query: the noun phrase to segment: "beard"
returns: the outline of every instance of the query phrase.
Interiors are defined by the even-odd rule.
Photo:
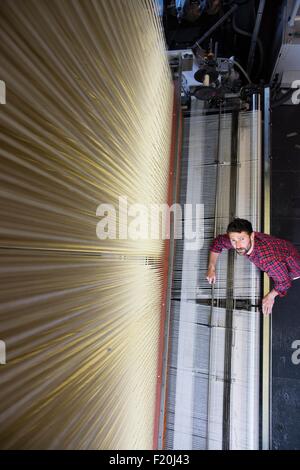
[[[252,242],[250,240],[250,244],[247,246],[249,247],[237,249],[235,251],[240,255],[244,255],[250,250],[252,246]]]

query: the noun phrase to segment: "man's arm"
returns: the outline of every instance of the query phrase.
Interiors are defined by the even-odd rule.
[[[263,314],[264,314],[268,315],[272,313],[272,309],[274,304],[275,298],[278,294],[279,295],[277,291],[274,289],[273,289],[263,298],[262,302],[262,306]]]
[[[227,234],[223,234],[218,236],[214,239],[210,248],[209,259],[208,264],[208,268],[206,277],[207,281],[211,284],[216,282],[216,266],[217,260],[219,256],[223,249],[228,249],[232,248],[229,238]]]
[[[219,257],[220,253],[210,251],[209,258],[207,274],[206,278],[209,283],[209,284],[217,282],[216,281],[216,265],[218,257]]]
[[[274,283],[274,287],[263,299],[262,304],[263,314],[271,314],[273,306],[276,295],[281,297],[285,296],[292,283],[286,265],[279,261],[276,260],[269,263],[269,264],[265,270]]]

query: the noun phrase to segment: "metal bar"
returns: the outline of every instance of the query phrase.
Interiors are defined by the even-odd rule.
[[[227,274],[226,303],[225,343],[224,360],[224,382],[223,405],[223,442],[222,444],[223,450],[230,450],[231,410],[231,373],[232,365],[233,317],[234,301],[233,303],[234,291],[234,260],[235,254],[231,249],[228,253]],[[232,112],[231,137],[231,156],[230,179],[230,188],[229,217],[231,221],[235,215],[237,199],[236,197],[237,191],[238,157],[238,112]]]
[[[220,155],[220,145],[221,123],[221,103],[219,104],[218,125],[218,135],[217,142],[216,159],[215,164],[216,162],[216,180],[215,199],[214,220],[214,239],[217,235],[217,223],[218,201],[218,183],[219,177]],[[214,304],[214,284],[212,284],[211,297],[211,319],[212,317],[212,312]]]
[[[218,123],[218,132],[217,143],[216,158],[215,162],[216,166],[216,179],[215,196],[214,219],[214,239],[217,234],[217,218],[218,196],[218,185],[219,177],[220,155],[220,146],[221,124],[221,114],[222,106],[220,102],[219,106]],[[211,326],[213,316],[214,300],[214,284],[212,284],[211,293],[211,299],[210,318],[209,322]],[[206,442],[207,450],[209,450],[209,435],[210,437],[209,416],[207,420],[206,433]],[[210,399],[211,395],[210,384],[210,379],[208,376],[208,385],[207,406],[208,414],[210,409]],[[209,346],[209,372],[211,369],[211,365],[212,361],[211,354],[211,339],[210,337]]]
[[[265,0],[260,0],[260,1],[256,18],[255,26],[252,35],[251,42],[248,59],[247,71],[250,76],[252,70],[254,59],[255,50],[261,22],[264,9],[265,5]]]
[[[288,26],[293,27],[296,20],[298,19],[296,19],[298,11],[300,7],[300,0],[295,0],[292,12],[289,18],[288,22]]]
[[[271,375],[270,377],[271,369],[271,315],[263,315],[262,336],[262,419],[262,449],[266,450],[270,449],[271,435]],[[264,209],[263,232],[270,234],[270,203],[271,199],[270,190],[270,89],[265,87],[264,94]],[[266,295],[270,289],[270,282],[268,276],[264,272],[263,281],[263,295]]]
[[[250,175],[251,183],[251,194],[257,196],[251,200],[251,213],[253,217],[253,221],[258,231],[261,231],[261,183],[262,177],[261,170],[262,166],[261,157],[261,134],[262,124],[260,116],[261,110],[261,95],[258,93],[254,93],[252,97],[251,107],[252,111],[252,121],[251,144],[253,149],[257,148],[254,158],[258,160],[257,167],[257,171],[255,171],[254,175]],[[252,306],[256,303],[255,287],[256,282],[255,279],[256,277],[254,270],[251,280],[252,286]]]
[[[262,203],[262,145],[261,136],[262,132],[261,105],[261,96],[259,92],[252,96],[251,143],[250,143],[252,150],[251,158],[253,158],[253,166],[250,172],[251,196],[251,205],[250,212],[252,215],[252,221],[257,231],[262,231],[261,225]],[[254,430],[249,436],[251,442],[251,449],[256,450],[260,449],[260,420],[260,401],[257,402],[253,393],[247,394],[247,402],[249,421],[249,429]],[[249,363],[249,369],[255,370],[255,377],[252,376],[259,396],[260,376],[260,331],[261,320],[260,316],[252,315],[251,326],[259,334],[255,336],[255,344],[251,355],[251,359]],[[257,276],[256,267],[253,265],[251,269],[251,305],[259,312],[259,299],[257,295]]]
[[[217,21],[201,38],[197,40],[193,47],[192,48],[196,47],[196,46],[200,47],[200,44],[208,37],[225,21],[225,20],[239,7],[235,4],[232,8]]]

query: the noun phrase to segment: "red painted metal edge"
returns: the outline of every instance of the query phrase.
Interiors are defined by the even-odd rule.
[[[163,261],[163,276],[161,308],[160,333],[159,338],[158,364],[157,373],[156,395],[153,442],[153,449],[158,449],[158,444],[159,428],[162,387],[163,358],[165,347],[164,339],[165,333],[166,306],[169,271],[170,241],[168,238],[165,242]],[[172,127],[170,157],[168,188],[168,205],[171,206],[175,201],[173,201],[174,179],[174,169],[176,149],[176,143],[178,139],[178,153],[176,173],[176,180],[179,176],[179,168],[181,152],[182,124],[181,110],[177,99],[180,84],[176,81],[174,84],[173,106]],[[178,130],[177,127],[177,122],[178,112],[180,120]],[[164,431],[166,426],[166,417],[164,423]],[[176,194],[176,200],[178,199],[178,194]],[[177,129],[179,133],[179,137],[177,133]],[[163,416],[167,416],[165,412]]]

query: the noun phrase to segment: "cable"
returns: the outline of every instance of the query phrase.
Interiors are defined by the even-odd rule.
[[[259,49],[260,57],[260,61],[258,70],[255,76],[257,77],[260,73],[262,69],[263,65],[263,61],[264,55],[262,43],[260,39],[258,37],[257,39],[257,44]],[[236,25],[236,18],[234,14],[233,19],[232,26],[234,31],[239,34],[243,35],[247,37],[252,37],[252,34],[247,31],[243,30]]]
[[[232,63],[238,67],[244,75],[248,81],[250,84],[251,82],[251,81],[249,77],[249,76],[245,70],[236,60],[232,60]]]

